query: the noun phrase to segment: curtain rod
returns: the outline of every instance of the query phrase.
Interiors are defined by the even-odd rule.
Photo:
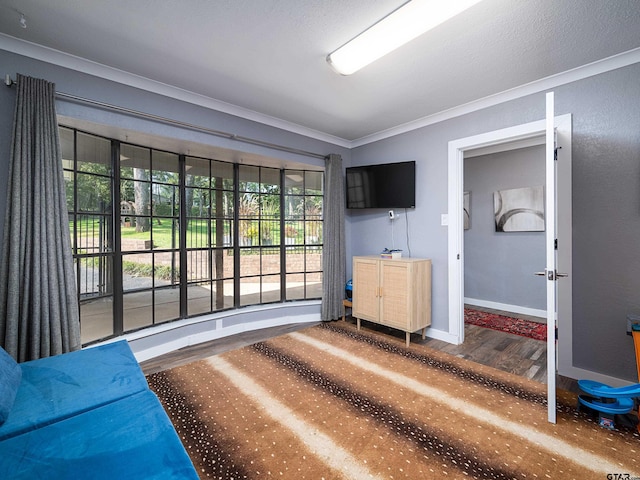
[[[236,141],[243,143],[255,145],[290,153],[321,159],[328,157],[325,155],[285,146],[247,137],[226,132],[212,129],[185,122],[127,108],[89,99],[66,93],[60,92],[55,92],[56,98],[68,100],[73,102],[95,106],[105,109],[167,124],[181,127]],[[10,75],[6,73],[5,80],[5,86],[10,87],[17,84],[17,81],[12,79]]]

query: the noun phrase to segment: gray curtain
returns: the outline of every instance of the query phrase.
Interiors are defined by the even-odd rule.
[[[79,317],[67,212],[64,181],[55,107],[55,85],[44,80],[18,75],[8,186],[0,271],[0,342],[7,352],[20,362],[63,353],[81,348]]]
[[[328,321],[341,318],[342,314],[342,303],[345,292],[346,259],[345,248],[345,204],[342,159],[340,155],[332,154],[325,159],[325,185],[323,214],[324,218],[323,225],[323,296],[321,312],[321,321]]]

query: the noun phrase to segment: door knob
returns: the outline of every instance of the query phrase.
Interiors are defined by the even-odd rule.
[[[559,278],[569,277],[567,273],[559,273],[556,271],[546,271],[542,272],[534,272],[534,275],[539,276],[546,276],[550,281],[556,280]]]

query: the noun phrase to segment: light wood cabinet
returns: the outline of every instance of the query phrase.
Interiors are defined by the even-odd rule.
[[[406,345],[410,344],[410,334],[422,329],[422,338],[425,338],[426,327],[431,325],[431,260],[414,258],[384,259],[378,256],[355,256],[353,260],[353,277],[352,316],[357,319],[357,328],[360,329],[362,319],[395,328],[406,332]]]

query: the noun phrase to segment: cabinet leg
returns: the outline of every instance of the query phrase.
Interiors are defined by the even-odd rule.
[[[423,327],[422,332],[422,339],[425,340],[426,338],[426,327]]]
[[[360,318],[357,318],[357,330],[360,330],[361,325],[361,321]]]
[[[410,332],[406,332],[406,346],[409,347],[410,345]]]

